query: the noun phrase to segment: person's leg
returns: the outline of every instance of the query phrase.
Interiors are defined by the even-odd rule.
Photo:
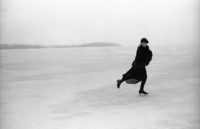
[[[147,76],[145,76],[142,80],[141,82],[140,91],[144,91],[144,86],[146,82],[147,78]]]
[[[139,94],[143,94],[141,93],[145,94],[149,94],[148,93],[144,91],[144,86],[146,82],[147,78],[146,68],[145,70],[144,68],[144,76],[141,81],[141,86],[140,87]]]
[[[123,74],[121,79],[117,80],[117,88],[120,88],[120,86],[122,82],[131,78],[131,73],[133,69],[132,68],[130,69],[124,74]]]
[[[117,88],[120,88],[121,83],[126,80],[126,78],[125,74],[124,74],[121,79],[117,80]]]

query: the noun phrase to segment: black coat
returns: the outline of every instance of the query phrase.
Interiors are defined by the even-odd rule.
[[[134,61],[133,61],[131,69],[128,70],[123,76],[124,80],[132,79],[133,78],[139,80],[137,81],[141,81],[143,78],[147,77],[146,69],[145,66],[147,66],[150,62],[152,59],[152,52],[149,48],[148,46],[144,47],[143,48],[140,44],[140,46],[138,46],[136,56]]]

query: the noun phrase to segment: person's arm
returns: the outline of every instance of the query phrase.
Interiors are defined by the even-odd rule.
[[[145,64],[146,66],[149,65],[149,64],[152,59],[152,57],[153,55],[151,50],[149,50],[149,52],[147,60]]]
[[[140,56],[142,56],[140,48],[138,47],[135,60],[134,61],[132,64],[132,67],[139,68],[145,67],[146,66],[145,63],[141,63],[140,59],[143,58]]]

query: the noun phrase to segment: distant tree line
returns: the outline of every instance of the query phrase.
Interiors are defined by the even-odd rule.
[[[0,44],[0,49],[27,49],[40,48],[45,48],[45,46],[39,45],[35,45],[21,44]]]
[[[32,49],[36,48],[34,49],[38,48],[36,49],[41,48],[65,48],[80,47],[103,47],[116,46],[120,46],[120,45],[116,43],[106,42],[97,42],[93,43],[86,43],[78,45],[48,45],[50,46],[43,45],[39,45],[23,44],[0,44],[0,49]]]

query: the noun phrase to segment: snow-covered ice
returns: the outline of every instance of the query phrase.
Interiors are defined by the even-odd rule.
[[[116,89],[116,80],[120,78],[122,74],[129,69],[135,56],[136,47],[112,47],[90,48],[42,49],[10,50],[0,50],[0,56],[0,128],[3,129],[200,129],[199,94],[200,78],[199,71],[199,53],[195,46],[177,47],[159,47],[151,46],[153,53],[153,60],[147,68],[148,79],[144,89],[150,93],[147,96],[139,95],[138,92],[140,84],[132,85],[123,83],[120,89]]]

